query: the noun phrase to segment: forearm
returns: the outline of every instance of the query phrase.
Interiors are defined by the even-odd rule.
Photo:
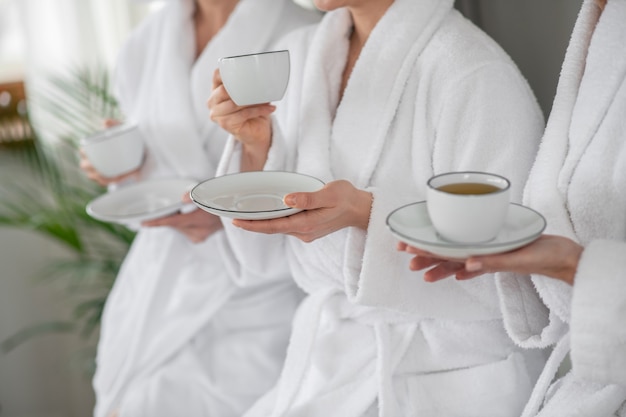
[[[269,152],[272,142],[272,136],[273,132],[272,123],[268,123],[265,128],[265,132],[260,135],[264,138],[248,141],[238,138],[242,144],[241,160],[240,167],[242,172],[255,171],[262,171],[267,161]]]
[[[255,171],[261,171],[266,163],[270,145],[242,145],[241,160],[240,167],[242,172]]]
[[[351,226],[357,227],[365,231],[367,231],[370,219],[373,199],[373,194],[370,192],[362,190],[357,190],[356,195],[356,199],[352,200],[351,199],[353,215],[351,216],[353,220],[353,224]]]

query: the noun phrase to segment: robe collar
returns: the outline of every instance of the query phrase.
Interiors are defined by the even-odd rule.
[[[218,125],[211,121],[206,103],[211,92],[213,72],[217,67],[217,60],[223,56],[257,52],[267,47],[282,14],[285,0],[240,0],[224,26],[207,45],[199,57],[195,59],[195,47],[192,15],[195,9],[193,0],[169,1],[152,19],[141,40],[145,49],[137,56],[130,57],[130,61],[142,59],[143,71],[136,84],[128,86],[132,91],[127,94],[136,100],[129,111],[130,117],[138,121],[142,132],[147,137],[150,148],[149,156],[143,169],[146,176],[151,177],[177,176],[194,178],[200,180],[214,175],[217,162],[227,135]],[[122,62],[121,72],[133,73],[138,62]],[[207,157],[215,154],[214,160]]]
[[[569,183],[580,160],[602,124],[620,88],[626,80],[626,26],[623,21],[626,17],[626,1],[620,0],[613,0],[608,2],[598,21],[590,41],[584,70],[578,91],[576,103],[573,109],[569,132],[568,153],[559,177],[559,186],[561,193],[565,195]]]
[[[299,134],[300,141],[297,170],[318,176],[326,181],[339,178],[347,179],[360,188],[366,187],[369,183],[386,142],[386,138],[393,121],[408,80],[415,70],[414,64],[433,35],[452,8],[453,0],[396,0],[378,23],[370,35],[354,67],[340,104],[338,100],[341,77],[347,59],[348,41],[346,35],[353,23],[347,9],[340,9],[327,14],[314,35],[305,72]],[[331,167],[331,150],[339,152],[343,149],[358,157],[345,158],[341,167]]]

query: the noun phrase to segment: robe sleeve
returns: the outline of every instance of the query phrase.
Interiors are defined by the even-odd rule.
[[[583,252],[575,279],[572,301],[571,326],[571,355],[573,372],[578,376],[604,383],[616,383],[626,387],[626,243],[606,240],[597,240],[590,243]]]
[[[226,242],[219,247],[225,263],[231,274],[235,279],[235,283],[240,286],[257,285],[263,282],[269,282],[277,280],[291,280],[291,275],[285,252],[285,235],[267,235],[250,232],[233,226],[231,218],[222,218],[226,238]],[[217,171],[217,176],[240,172],[241,145],[230,135],[223,153]],[[286,155],[282,132],[276,121],[272,118],[273,133],[272,144],[264,170],[280,170],[284,167]]]
[[[554,310],[547,307],[536,287],[538,280],[546,281],[544,287],[556,291],[560,288],[553,284],[563,284],[559,281],[556,281],[550,278],[539,276],[531,278],[530,276],[511,273],[497,273],[496,278],[496,283],[500,297],[500,304],[504,319],[505,329],[514,342],[523,348],[544,348],[555,344],[569,331],[568,325]]]

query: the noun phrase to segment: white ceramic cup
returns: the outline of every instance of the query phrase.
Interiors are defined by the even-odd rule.
[[[434,176],[427,181],[427,198],[426,207],[433,226],[441,238],[451,242],[466,244],[474,244],[487,242],[494,239],[504,224],[510,203],[510,181],[503,177],[492,173],[468,171],[464,172],[450,172]]]
[[[112,178],[132,171],[140,167],[143,161],[144,151],[144,142],[137,125],[131,124],[120,124],[94,134],[84,138],[80,142],[81,148],[91,163],[98,172],[105,177]]]
[[[233,101],[239,106],[267,103],[280,100],[284,95],[289,81],[290,65],[289,50],[280,50],[244,55],[225,57],[219,59],[218,64],[222,80],[225,88]]]

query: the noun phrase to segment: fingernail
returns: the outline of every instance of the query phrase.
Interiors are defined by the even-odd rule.
[[[475,272],[481,270],[483,266],[481,262],[476,260],[468,260],[466,263],[465,267],[466,271],[471,272]]]
[[[296,196],[291,194],[289,194],[284,197],[284,204],[290,207],[295,207],[296,205]]]

